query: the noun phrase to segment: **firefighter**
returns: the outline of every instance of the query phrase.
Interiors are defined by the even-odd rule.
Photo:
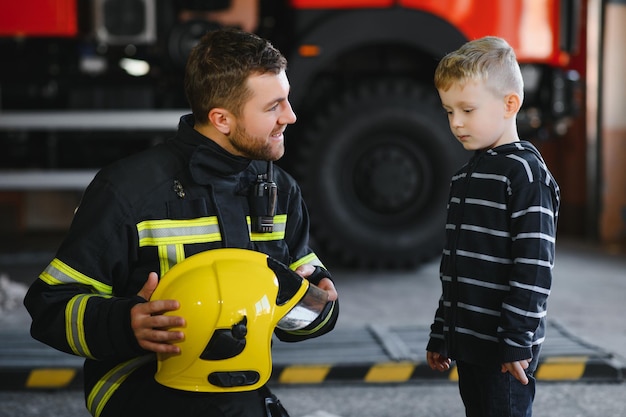
[[[284,155],[284,128],[297,120],[288,100],[289,84],[286,74],[286,59],[267,41],[247,32],[225,29],[206,33],[190,54],[185,73],[185,92],[193,113],[181,117],[175,138],[103,168],[88,186],[66,236],[55,257],[29,289],[24,302],[32,318],[31,336],[61,351],[85,357],[84,376],[86,405],[92,416],[247,416],[287,415],[266,386],[234,392],[193,392],[170,387],[155,381],[157,355],[180,355],[186,325],[179,299],[150,299],[159,281],[175,265],[197,254],[220,248],[238,248],[260,252],[285,265],[327,293],[328,305],[312,325],[297,330],[276,328],[275,333],[283,341],[298,341],[324,334],[333,329],[338,315],[337,293],[328,272],[308,244],[309,218],[299,187],[291,176],[271,163]]]

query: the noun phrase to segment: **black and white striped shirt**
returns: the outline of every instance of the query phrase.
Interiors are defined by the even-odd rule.
[[[555,251],[556,226],[560,200],[559,188],[537,149],[530,142],[520,141],[476,153],[469,162],[452,177],[446,228],[446,241],[439,270],[443,291],[431,330],[430,340],[427,349],[455,359],[474,363],[509,362],[531,358],[545,338],[546,301],[550,293]]]

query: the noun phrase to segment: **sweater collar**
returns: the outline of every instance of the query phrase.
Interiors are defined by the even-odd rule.
[[[527,141],[523,140],[518,141],[498,146],[494,148],[485,150],[476,150],[474,156],[485,155],[495,156],[498,155],[504,155],[526,151],[532,152],[538,156],[540,156],[538,151],[535,146],[531,143]]]
[[[191,114],[181,117],[178,129],[178,139],[185,149],[185,153],[189,154],[189,168],[193,179],[198,183],[204,185],[208,184],[214,176],[226,177],[234,175],[243,171],[250,165],[251,160],[243,157],[230,154],[211,139],[201,134],[193,128],[194,124],[193,116]]]

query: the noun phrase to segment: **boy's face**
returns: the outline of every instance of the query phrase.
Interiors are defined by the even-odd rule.
[[[287,125],[296,122],[296,117],[288,100],[290,86],[285,72],[281,70],[280,74],[254,74],[247,79],[248,87],[252,93],[242,110],[242,114],[236,118],[235,125],[229,137],[230,144],[232,153],[256,160],[277,160],[284,154],[284,137],[283,133]]]
[[[452,132],[466,150],[477,150],[490,149],[500,145],[513,142],[518,140],[515,123],[516,110],[512,112],[507,102],[510,97],[499,97],[486,87],[483,81],[470,81],[462,86],[458,83],[454,83],[447,91],[439,90],[441,102],[448,115],[449,124]]]

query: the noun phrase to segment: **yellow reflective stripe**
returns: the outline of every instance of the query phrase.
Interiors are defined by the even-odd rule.
[[[287,219],[286,213],[281,215],[275,215],[273,219],[274,226],[273,228],[273,232],[269,233],[264,233],[252,232],[251,227],[251,219],[248,215],[246,219],[250,236],[250,241],[264,241],[281,240],[285,238],[285,234]]]
[[[289,265],[290,269],[294,270],[301,266],[305,264],[311,264],[315,266],[319,266],[323,267],[323,265],[315,253],[312,252],[304,257],[299,259],[293,263]]]
[[[181,244],[174,246],[175,258],[175,264],[180,262],[184,260],[185,259],[185,255],[184,246]]]
[[[266,241],[283,240],[285,236],[285,234],[284,230],[282,231],[274,231],[270,233],[263,233],[251,232],[250,235],[250,240],[253,241]]]
[[[65,311],[66,337],[68,344],[74,353],[77,355],[90,358],[94,358],[90,351],[86,341],[84,329],[84,317],[87,303],[91,297],[97,297],[97,295],[89,294],[79,294],[74,297],[67,303]]]
[[[334,309],[335,309],[336,303],[333,301],[330,309],[324,320],[315,327],[311,329],[304,329],[292,331],[288,331],[289,334],[301,336],[313,334],[320,330],[321,328],[325,326],[332,317]]]
[[[163,276],[170,268],[171,263],[168,256],[168,252],[169,246],[159,246],[157,250],[158,251],[158,255],[160,266],[160,276]]]
[[[140,247],[151,246],[156,246],[176,244],[188,244],[213,242],[221,240],[221,234],[219,230],[218,221],[216,216],[193,219],[181,220],[161,219],[163,220],[147,220],[139,223],[137,226]]]
[[[157,247],[158,255],[160,262],[160,268],[161,276],[167,272],[176,264],[180,262],[185,259],[184,245],[180,244],[174,244],[176,245],[159,246]]]
[[[128,377],[131,373],[146,363],[154,359],[156,355],[150,354],[135,358],[120,364],[112,369],[100,379],[91,391],[87,399],[87,408],[94,417],[99,417],[108,401],[117,389]]]
[[[159,220],[148,220],[138,223],[137,226],[140,247],[153,246],[157,247],[158,254],[160,265],[160,272],[161,276],[167,272],[176,264],[185,259],[184,244],[204,243],[221,241],[221,234],[219,230],[218,220],[215,216],[192,219],[180,220],[163,219]]]
[[[49,285],[74,284],[78,283],[93,288],[98,293],[104,295],[112,295],[112,287],[87,276],[72,268],[58,259],[56,257],[41,274],[39,278]]]

